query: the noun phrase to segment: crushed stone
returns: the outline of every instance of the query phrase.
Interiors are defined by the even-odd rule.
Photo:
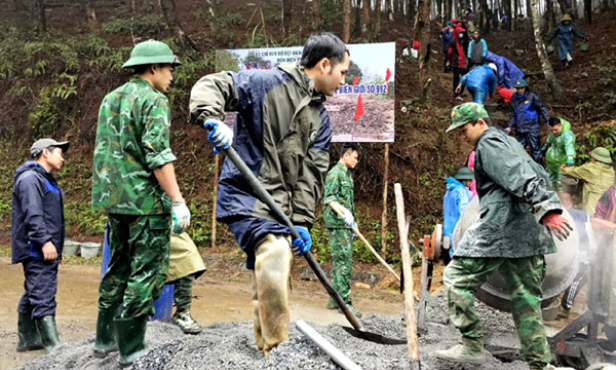
[[[255,346],[251,321],[220,323],[206,327],[199,335],[184,335],[176,325],[158,321],[149,323],[146,338],[150,352],[128,369],[137,370],[188,370],[215,369],[296,370],[309,369],[334,370],[339,368],[327,355],[296,329],[293,322],[290,327],[290,339],[272,350],[266,358]],[[398,370],[409,369],[407,345],[381,345],[353,337],[338,324],[324,325],[309,324],[316,330],[362,368],[368,370]],[[489,355],[484,364],[480,365],[455,364],[438,360],[433,356],[436,350],[445,349],[457,343],[460,334],[452,325],[439,324],[440,318],[432,323],[430,312],[439,313],[431,307],[428,311],[428,332],[419,338],[421,368],[428,370],[516,370],[529,369],[525,362],[518,360],[508,362]],[[116,352],[103,359],[93,358],[94,333],[87,338],[79,343],[70,343],[55,354],[42,357],[24,366],[23,370],[118,370]],[[487,344],[502,347],[519,347],[511,315],[494,310],[478,302],[476,307],[483,324]],[[403,314],[393,316],[373,314],[366,314],[361,321],[367,330],[392,338],[402,339],[407,337]],[[445,299],[442,293],[435,298],[444,307]]]

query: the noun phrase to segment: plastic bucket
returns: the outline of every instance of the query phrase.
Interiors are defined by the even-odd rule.
[[[80,243],[70,240],[66,240],[63,245],[62,254],[65,256],[76,256],[80,248]]]
[[[150,321],[157,320],[170,320],[172,312],[174,293],[174,284],[165,284],[158,299],[154,300],[155,314],[150,317]],[[109,266],[110,258],[110,249],[108,241],[108,228],[106,225],[105,231],[101,269],[101,279],[102,279]]]
[[[584,42],[585,43],[580,44],[580,50],[583,52],[588,52],[589,50],[589,44]]]
[[[84,258],[92,258],[98,256],[100,251],[101,245],[100,243],[88,242],[84,242],[86,243],[81,243],[81,256]]]
[[[548,54],[551,54],[555,52],[555,47],[551,44],[547,46],[547,50],[546,50]]]

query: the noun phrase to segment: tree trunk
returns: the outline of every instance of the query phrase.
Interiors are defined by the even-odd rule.
[[[354,7],[355,19],[354,26],[351,32],[352,36],[358,32],[362,30],[362,24],[361,20],[362,12],[360,8],[361,2],[361,0],[353,0],[352,8],[353,6]],[[353,12],[353,7],[352,9]]]
[[[533,24],[533,29],[537,53],[539,58],[544,76],[547,81],[551,91],[551,94],[556,98],[560,97],[563,92],[562,88],[559,83],[554,74],[554,71],[550,63],[542,40],[541,23],[541,17],[539,11],[538,4],[539,0],[531,0]]]
[[[491,20],[492,12],[488,7],[487,0],[480,0],[480,5],[481,9],[480,14],[480,28],[484,34],[488,34],[490,31],[490,24]]]
[[[46,11],[44,0],[37,0],[37,5],[39,12],[39,16],[40,28],[41,32],[47,32],[46,17],[45,11]]]
[[[547,30],[551,30],[554,29],[555,25],[554,18],[554,8],[552,0],[546,0],[546,12],[545,10],[546,26]]]
[[[291,25],[292,17],[292,0],[282,0],[282,28],[283,36],[285,39],[289,37]]]
[[[374,18],[374,39],[378,41],[378,37],[380,30],[381,11],[382,5],[382,0],[376,0]]]
[[[572,10],[570,5],[567,2],[567,0],[557,0],[562,14],[568,13],[573,16],[572,12],[570,11]]]
[[[320,31],[321,27],[321,20],[320,16],[321,10],[320,12],[321,6],[321,1],[319,0],[314,0],[312,1],[313,9],[313,26],[315,31]]]
[[[429,36],[430,28],[430,0],[418,0],[418,10],[415,24],[416,26],[416,33],[419,40],[419,44],[420,46],[418,56],[419,81],[421,89],[421,94],[420,98],[422,102],[427,102],[429,98],[429,91],[430,79],[428,75],[428,65],[430,54]]]
[[[584,0],[584,11],[587,24],[592,24],[592,0]]]
[[[368,0],[362,0],[363,13],[363,17],[362,34],[366,34],[370,24],[370,1]]]
[[[178,18],[177,14],[177,10],[175,0],[159,0],[159,4],[160,8],[169,27],[174,33],[178,43],[190,48],[197,52],[201,52],[197,46],[184,30]]]
[[[517,30],[518,24],[518,0],[512,0],[513,2],[513,7],[511,20],[512,26],[513,31]]]
[[[409,0],[408,2],[407,15],[408,23],[412,25],[414,24],[414,22],[416,14],[415,4],[415,0]],[[447,1],[452,1],[450,0],[444,0]]]
[[[393,16],[393,0],[389,0],[386,5],[387,5],[388,22],[390,23],[390,27],[394,19]]]
[[[343,11],[342,34],[342,40],[345,44],[349,43],[350,37],[351,12],[351,0],[342,0],[343,2]]]
[[[511,31],[512,18],[511,5],[511,1],[514,1],[512,0],[504,0],[505,14],[507,15],[508,19],[507,26],[506,26],[508,31]]]
[[[530,0],[526,0],[526,17],[530,19],[532,17],[531,8]]]
[[[445,19],[446,21],[450,21],[453,17],[452,16],[452,0],[445,0]],[[414,3],[414,0],[412,0],[410,1]]]
[[[97,16],[91,0],[80,0],[80,4],[90,29],[94,34],[99,34],[99,25],[97,20]]]

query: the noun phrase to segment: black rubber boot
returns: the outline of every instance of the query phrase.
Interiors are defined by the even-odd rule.
[[[54,316],[45,316],[41,318],[36,320],[35,320],[38,331],[40,334],[43,347],[50,353],[52,353],[66,344],[60,342],[57,330]]]
[[[99,309],[96,330],[96,339],[93,353],[96,358],[103,358],[112,352],[118,351],[117,337],[115,325],[113,320],[118,310],[107,310]]]
[[[147,324],[148,316],[144,315],[136,318],[115,318],[114,321],[117,334],[117,340],[119,352],[119,363],[121,367],[125,367],[129,366],[135,361],[147,353],[148,349],[145,343],[145,335]]]
[[[29,314],[28,315],[19,313],[18,318],[18,334],[19,340],[17,346],[17,351],[20,352],[42,349],[43,348],[41,338],[36,326],[36,324]]]

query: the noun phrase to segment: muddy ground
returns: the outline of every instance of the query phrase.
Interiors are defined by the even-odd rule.
[[[149,323],[147,338],[151,353],[132,368],[141,369],[335,369],[333,362],[291,325],[290,339],[265,358],[256,350],[252,332],[250,294],[250,271],[235,272],[209,264],[209,270],[197,282],[193,290],[193,316],[207,328],[198,336],[185,336],[173,325],[161,322]],[[48,357],[44,351],[16,353],[16,306],[22,291],[23,276],[20,266],[10,265],[8,258],[2,257],[0,261],[0,290],[4,293],[0,298],[0,369],[97,369],[101,370],[116,369],[116,354],[103,361],[91,357],[95,327],[97,292],[100,270],[98,266],[65,265],[60,268],[57,321],[62,340],[68,342],[68,346],[56,355]],[[328,297],[316,281],[305,281],[299,273],[294,280],[290,303],[292,323],[300,319],[306,321],[364,369],[408,369],[406,345],[388,346],[371,343],[350,336],[339,325],[347,323],[342,315],[325,308]],[[405,329],[402,313],[403,307],[401,297],[392,289],[353,289],[354,303],[366,316],[361,320],[369,330],[394,338],[405,338]],[[451,325],[444,325],[446,318],[441,311],[432,307],[428,309],[429,325],[427,334],[420,338],[420,352],[423,369],[527,369],[525,364],[513,358],[491,357],[482,367],[456,367],[433,359],[433,351],[453,345],[459,336]],[[502,351],[502,347],[517,348],[518,343],[510,316],[490,309],[480,304],[479,309],[486,330],[488,350]],[[565,323],[559,322],[549,329],[552,334]],[[444,308],[442,293],[436,293]],[[439,266],[437,276],[443,272]],[[439,281],[435,287],[442,287]]]

